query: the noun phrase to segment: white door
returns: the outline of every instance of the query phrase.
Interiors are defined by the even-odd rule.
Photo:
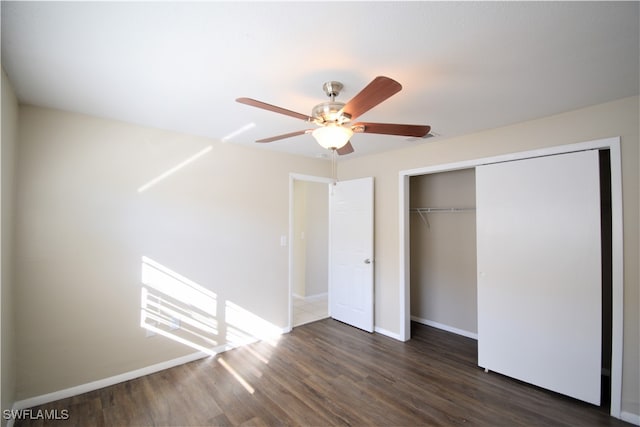
[[[597,150],[481,166],[476,169],[478,276],[478,365],[487,369],[594,404],[600,404],[601,346],[601,266],[599,170]]]
[[[330,227],[329,298],[330,313],[332,318],[373,333],[374,316],[373,311],[373,177],[339,182],[331,188],[329,229]]]

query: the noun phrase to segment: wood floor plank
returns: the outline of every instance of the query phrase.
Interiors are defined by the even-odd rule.
[[[535,426],[623,426],[628,424],[609,416],[606,410],[493,373],[486,373],[477,366],[477,341],[418,324],[412,324],[412,340],[403,343],[379,334],[370,334],[331,319],[326,319],[296,328],[273,344],[261,342],[99,390],[37,407],[31,410],[68,410],[69,420],[17,420],[15,426],[258,426],[411,426]]]

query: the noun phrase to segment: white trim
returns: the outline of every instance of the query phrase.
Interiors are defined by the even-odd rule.
[[[611,405],[610,414],[617,418],[621,418],[623,342],[623,335],[624,319],[623,315],[624,299],[624,290],[623,211],[622,176],[620,138],[615,138],[615,142],[609,144],[610,153],[611,175],[612,243],[612,343],[611,386]]]
[[[400,175],[414,176],[454,170],[473,168],[477,166],[533,158],[573,152],[597,149],[609,149],[616,144],[619,150],[620,137],[608,138],[584,142],[561,145],[531,150],[462,161],[445,164],[435,165],[400,171]]]
[[[293,327],[293,259],[294,255],[293,251],[294,227],[294,183],[296,180],[303,181],[330,184],[334,182],[331,178],[300,174],[298,173],[289,173],[289,210],[288,233],[288,308],[288,320],[286,332],[290,332]]]
[[[402,341],[401,336],[400,334],[392,332],[388,330],[375,326],[374,327],[374,332],[379,334],[384,335],[397,340]]]
[[[197,352],[188,355],[156,364],[110,377],[83,384],[65,389],[29,398],[15,402],[13,406],[13,410],[20,410],[25,409],[89,392],[154,373],[197,360],[211,356],[210,354],[202,352]]]
[[[409,235],[410,231],[409,227],[410,221],[409,211],[410,189],[410,176],[401,172],[400,179],[400,188],[399,192],[400,198],[399,208],[400,228],[399,236],[400,240],[400,264],[401,268],[400,275],[400,313],[401,317],[400,328],[400,340],[405,341],[409,340],[411,335],[410,302],[410,289],[409,285],[410,281],[410,240]],[[408,313],[405,313],[405,308],[409,308]]]
[[[620,419],[629,423],[640,426],[640,414],[636,414],[629,412],[625,411],[622,411],[620,415]]]
[[[610,149],[611,177],[612,220],[612,341],[611,398],[610,415],[616,418],[621,418],[622,368],[623,346],[623,276],[624,272],[623,241],[623,221],[622,182],[620,137],[609,138],[544,148],[495,156],[405,170],[399,172],[399,236],[400,266],[404,266],[399,273],[400,315],[400,339],[404,341],[410,339],[410,313],[409,238],[409,177],[440,172],[472,168],[482,165],[587,150]]]
[[[296,173],[291,173],[289,174],[290,180],[296,180],[313,182],[330,184],[334,182],[332,178],[315,176]]]
[[[302,296],[294,293],[292,295],[295,297],[305,301],[306,302],[310,302],[323,299],[328,298],[328,292],[324,292],[324,293],[315,294],[306,296]]]
[[[411,316],[411,320],[419,323],[439,329],[459,335],[476,340],[478,339],[477,333],[472,332],[461,329],[440,323],[430,320],[422,318],[415,316]]]

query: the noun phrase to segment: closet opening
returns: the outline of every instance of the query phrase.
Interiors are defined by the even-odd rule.
[[[598,341],[599,358],[601,385],[600,404],[603,409],[609,404],[609,414],[618,419],[621,415],[623,332],[624,319],[623,278],[623,262],[624,258],[621,153],[619,136],[603,139],[537,149],[494,156],[404,170],[399,172],[399,246],[400,274],[399,281],[400,309],[399,313],[400,327],[399,338],[405,341],[411,339],[411,321],[421,314],[412,311],[412,298],[424,298],[424,294],[417,294],[412,288],[412,281],[416,280],[416,274],[411,271],[415,266],[415,257],[411,252],[413,234],[416,229],[425,225],[417,212],[411,209],[419,206],[411,205],[411,186],[416,184],[414,177],[464,169],[475,169],[477,186],[479,169],[485,165],[586,151],[596,150],[596,167],[601,167],[596,173],[595,185],[599,187],[602,199],[597,202],[602,205],[597,223],[600,228],[595,230],[601,238],[601,253],[596,257],[600,259],[602,280],[598,282],[601,298],[597,305],[602,316],[597,323],[602,332]],[[431,221],[436,213],[424,219]],[[480,280],[476,275],[476,288]]]
[[[478,339],[477,308],[477,296],[476,207],[475,167],[409,176],[407,186],[409,234],[409,282],[410,320],[474,339]],[[600,407],[607,412],[611,412],[612,394],[613,263],[613,234],[611,154],[609,149],[599,149],[598,154],[600,197],[601,276],[602,297],[601,302],[601,362]]]
[[[475,168],[463,169],[410,177],[410,278],[411,320],[471,338],[477,339],[476,225],[475,210]]]

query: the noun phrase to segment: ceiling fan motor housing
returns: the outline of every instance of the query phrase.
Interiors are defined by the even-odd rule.
[[[318,125],[325,125],[329,124],[342,125],[349,122],[352,119],[350,115],[342,111],[345,105],[345,103],[335,101],[335,97],[339,95],[344,86],[342,83],[335,81],[330,81],[323,84],[323,89],[325,93],[331,100],[317,105],[313,108],[311,116]]]
[[[332,124],[341,125],[348,123],[351,119],[350,115],[342,111],[345,105],[343,102],[329,101],[315,106],[312,111],[312,116],[315,122],[320,125]]]

